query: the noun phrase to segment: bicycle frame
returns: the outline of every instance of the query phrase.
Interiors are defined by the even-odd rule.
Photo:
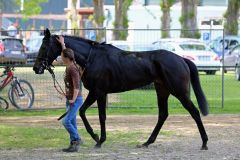
[[[14,76],[14,66],[8,66],[4,67],[4,70],[1,76],[0,77],[4,77],[0,85],[0,91],[2,91],[6,86],[10,84],[10,88],[8,92],[8,97],[12,105],[18,109],[26,109],[31,108],[34,100],[34,93],[33,89],[31,85],[28,81],[22,79],[18,79],[18,77]]]
[[[14,77],[14,72],[10,69],[5,69],[5,71],[3,71],[7,73],[4,73],[0,76],[1,77],[2,77],[6,75],[8,76],[2,80],[2,84],[0,86],[0,91],[6,87],[11,81],[12,83],[12,81]]]

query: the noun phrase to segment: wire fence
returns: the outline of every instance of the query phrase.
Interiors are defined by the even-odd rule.
[[[51,76],[47,71],[42,75],[37,75],[33,72],[32,67],[37,53],[42,40],[43,32],[39,30],[32,30],[24,31],[18,31],[18,37],[23,40],[26,52],[25,54],[29,54],[25,63],[16,66],[15,74],[20,78],[29,81],[33,86],[35,93],[35,100],[33,108],[38,109],[61,108],[65,108],[65,98],[60,96],[53,86],[53,82]],[[212,65],[204,66],[198,65],[201,84],[208,100],[210,107],[218,107],[218,108],[230,106],[238,106],[240,101],[240,92],[239,90],[240,82],[236,80],[236,73],[235,75],[236,66],[226,66],[221,63],[216,66],[210,66]],[[105,29],[98,30],[94,29],[85,29],[83,30],[57,30],[51,31],[57,34],[70,34],[71,32],[77,36],[81,36],[89,39],[101,41],[106,41],[126,50],[135,51],[149,50],[156,49],[154,42],[161,41],[161,33],[159,29],[119,30],[117,32],[121,32],[128,33],[127,40],[119,40],[115,30]],[[149,85],[130,91],[120,93],[108,94],[108,107],[123,108],[146,108],[144,107],[153,108],[157,108],[157,99],[153,84],[149,84]],[[200,30],[201,35],[206,37],[200,39],[207,44],[210,44],[212,40],[219,36],[224,38],[223,30]],[[63,77],[65,69],[64,65],[57,65],[54,69],[57,79],[64,89]],[[178,107],[182,106],[178,100],[171,96],[169,99],[169,107]],[[171,36],[178,40],[180,35],[180,30],[171,30]],[[7,98],[7,93],[8,87],[0,93],[2,97]],[[88,92],[83,86],[82,91],[85,99],[88,93]],[[197,104],[193,91],[191,91],[191,96],[194,103]],[[97,38],[98,32],[103,32],[104,36],[99,39]],[[9,63],[1,63],[1,67],[2,67]],[[207,72],[213,68],[215,68],[214,72]],[[0,72],[2,72],[4,68],[0,68]],[[222,45],[224,46],[225,41],[222,41]],[[225,51],[221,47],[220,50]],[[226,69],[228,73],[224,73]],[[25,36],[29,34],[31,36]],[[0,56],[0,62],[2,60]],[[59,62],[55,62],[56,65]],[[96,107],[96,104],[92,105]]]

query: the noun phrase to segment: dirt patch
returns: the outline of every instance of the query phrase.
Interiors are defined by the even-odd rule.
[[[13,150],[0,149],[0,159],[65,159],[103,159],[107,160],[120,159],[128,159],[132,160],[137,159],[145,160],[178,159],[200,160],[207,159],[228,159],[226,160],[240,159],[240,115],[212,115],[202,118],[205,127],[209,137],[208,145],[209,149],[208,151],[200,151],[201,143],[201,139],[194,120],[189,116],[182,115],[176,116],[172,116],[170,115],[162,129],[164,131],[171,131],[173,134],[166,136],[160,134],[155,143],[146,148],[135,148],[135,146],[124,145],[120,145],[113,143],[109,145],[105,145],[100,149],[95,149],[87,147],[82,147],[80,152],[70,154],[62,153],[60,149],[52,148],[46,148],[30,150],[21,149]],[[106,125],[107,127],[107,131],[125,131],[130,132],[134,130],[151,133],[157,121],[157,116],[108,116]],[[59,127],[59,122],[56,121],[57,117],[0,117],[0,124],[28,125],[54,127]],[[98,116],[88,116],[89,120],[94,128],[99,128]],[[79,119],[79,125],[83,125]],[[139,140],[140,143],[143,140]]]

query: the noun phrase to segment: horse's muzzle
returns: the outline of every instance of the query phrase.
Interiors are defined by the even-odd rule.
[[[43,74],[44,72],[44,67],[42,66],[36,67],[38,66],[34,66],[33,69],[33,70],[35,73],[36,74]]]

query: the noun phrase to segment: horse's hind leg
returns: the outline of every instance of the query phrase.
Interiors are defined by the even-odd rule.
[[[206,150],[208,149],[207,145],[208,137],[207,135],[201,119],[200,114],[198,110],[192,102],[189,97],[189,96],[185,95],[187,96],[182,96],[179,98],[178,98],[186,110],[190,113],[192,117],[195,121],[199,130],[201,137],[203,143],[202,144],[201,150],[202,148],[202,150]]]
[[[160,130],[168,116],[168,98],[170,94],[166,87],[161,84],[157,83],[155,83],[155,87],[157,95],[158,103],[159,112],[158,117],[158,121],[151,135],[147,141],[143,144],[136,147],[148,147],[148,145],[154,143],[160,131]]]

